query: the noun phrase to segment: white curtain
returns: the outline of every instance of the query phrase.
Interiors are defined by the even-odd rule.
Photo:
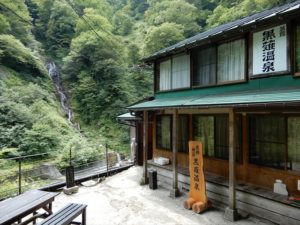
[[[241,40],[238,40],[223,44],[218,47],[218,83],[221,83],[230,81],[243,80],[245,76],[245,40],[243,39],[239,39]]]
[[[159,86],[159,90],[170,90],[171,88],[171,60],[167,60],[160,63],[160,73],[159,80],[160,78]]]
[[[181,55],[173,58],[172,65],[172,89],[181,88],[190,87],[190,56],[188,55]]]

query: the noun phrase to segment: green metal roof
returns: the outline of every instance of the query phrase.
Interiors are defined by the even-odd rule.
[[[296,88],[278,89],[274,89],[256,90],[236,92],[220,94],[211,94],[195,96],[186,97],[162,98],[158,98],[153,100],[140,103],[127,107],[131,110],[148,109],[176,108],[193,108],[197,107],[201,108],[218,107],[240,107],[244,105],[251,105],[275,103],[285,103],[283,104],[294,102],[300,103],[300,87]]]

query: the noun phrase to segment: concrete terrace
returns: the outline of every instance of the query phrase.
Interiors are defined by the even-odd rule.
[[[192,211],[184,209],[183,202],[186,198],[186,194],[176,199],[168,198],[169,190],[160,187],[156,190],[149,189],[148,186],[140,186],[139,182],[142,172],[142,168],[138,167],[133,167],[128,170],[110,177],[101,183],[91,187],[81,186],[78,193],[73,195],[68,196],[62,193],[56,197],[53,206],[54,212],[58,210],[70,202],[87,204],[87,224],[90,225],[151,225],[157,225],[161,224],[166,225],[217,225],[242,225],[265,224],[256,218],[250,217],[233,223],[226,221],[223,217],[223,212],[217,209],[212,209],[202,214],[196,214]]]

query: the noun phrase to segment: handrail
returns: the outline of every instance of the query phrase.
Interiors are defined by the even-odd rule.
[[[13,157],[11,158],[1,158],[4,160],[15,160],[22,159],[31,158],[33,157],[47,155],[51,153],[40,153],[38,154],[26,155]]]

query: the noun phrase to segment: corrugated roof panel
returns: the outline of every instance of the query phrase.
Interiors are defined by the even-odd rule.
[[[271,14],[262,18],[263,19],[265,19],[276,16],[278,13],[274,13],[272,14]]]
[[[300,8],[300,4],[298,4],[294,6],[281,12],[280,13],[280,14],[292,11]]]

